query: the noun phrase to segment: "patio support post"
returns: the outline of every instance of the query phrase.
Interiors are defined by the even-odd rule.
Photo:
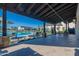
[[[66,30],[65,34],[68,34],[68,21],[66,21],[65,25],[66,23]]]
[[[76,33],[76,27],[77,17],[75,20],[75,35]]]
[[[69,33],[69,21],[68,23],[68,35]]]
[[[78,2],[77,7],[76,18],[76,23],[75,27],[76,25],[75,29],[76,33],[75,31],[76,35],[76,38],[79,39],[79,4]]]
[[[3,13],[2,17],[3,15],[2,19],[3,17],[2,21],[3,19],[2,26],[2,35],[3,47],[5,47],[9,45],[9,40],[7,36],[7,26],[6,13],[7,5],[5,4],[3,4]]]
[[[69,33],[69,21],[68,23],[68,35]]]
[[[51,24],[51,33],[54,34],[53,28]]]
[[[43,32],[45,39],[46,37],[46,28],[45,27],[46,23],[44,21],[43,27],[44,27]]]
[[[4,3],[3,8],[3,25],[2,23],[3,27],[2,30],[3,28],[3,34],[1,35],[6,36],[7,36],[6,29],[6,5]]]
[[[56,36],[56,24],[54,24],[54,33]]]

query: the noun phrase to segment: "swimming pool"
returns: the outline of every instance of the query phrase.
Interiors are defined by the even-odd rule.
[[[16,34],[17,37],[21,37],[30,35],[34,35],[33,34],[32,32],[20,33],[21,32],[17,33]]]
[[[28,36],[29,35],[33,35],[33,32],[28,32],[22,33],[24,32],[17,32],[15,33],[17,37]],[[12,35],[12,32],[8,32],[7,35],[8,36]],[[2,33],[0,33],[0,36],[2,36]]]

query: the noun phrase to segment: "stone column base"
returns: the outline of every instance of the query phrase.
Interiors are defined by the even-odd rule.
[[[3,36],[2,39],[3,43],[3,47],[8,47],[10,42],[10,40],[7,36]]]
[[[4,46],[3,45],[2,37],[0,37],[0,48]]]

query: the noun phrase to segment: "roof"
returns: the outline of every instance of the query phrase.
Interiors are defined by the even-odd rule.
[[[7,10],[9,10],[9,11],[17,13],[22,15],[27,16],[34,18],[35,18],[42,21],[46,21],[50,23],[57,23],[63,21],[67,21],[71,22],[73,18],[74,20],[76,17],[77,3],[10,3],[8,4],[7,5]]]

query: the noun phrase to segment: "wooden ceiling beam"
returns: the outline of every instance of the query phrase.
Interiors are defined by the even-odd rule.
[[[27,10],[25,12],[28,14],[30,14],[32,9],[36,4],[34,3],[32,4],[31,4]]]
[[[46,3],[45,3],[39,7],[38,6],[38,10],[37,8],[36,11],[32,14],[35,15],[40,11],[40,10],[46,6]]]
[[[73,4],[69,5],[66,7],[61,9],[62,10],[57,11],[57,13],[61,12],[66,9],[70,9],[68,7],[73,6],[71,5]],[[48,16],[45,17],[51,17],[55,15],[55,13],[52,14]]]
[[[68,8],[74,4],[71,4],[59,10],[59,11],[57,11],[58,14],[60,12]],[[44,17],[49,17],[49,15],[51,16],[54,16],[56,14],[52,10],[49,15],[45,15]],[[51,14],[51,15],[50,15]]]

